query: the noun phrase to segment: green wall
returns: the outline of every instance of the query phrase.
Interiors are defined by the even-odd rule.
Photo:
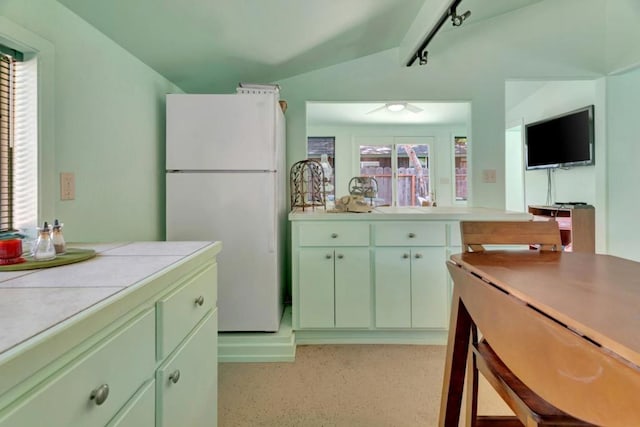
[[[26,33],[45,40],[49,49],[39,71],[47,84],[41,90],[47,93],[49,103],[40,111],[44,132],[40,136],[40,166],[41,202],[39,222],[59,218],[65,225],[65,237],[70,241],[110,241],[155,240],[164,238],[164,94],[181,90],[54,0],[1,0],[0,15]],[[76,198],[71,201],[59,201],[59,172],[74,172],[76,181]]]
[[[639,259],[640,231],[631,216],[640,206],[634,197],[629,196],[629,179],[638,180],[635,158],[627,148],[637,133],[637,114],[640,97],[637,93],[640,83],[636,75],[622,74],[640,65],[640,25],[640,3],[634,0],[546,0],[528,7],[478,23],[439,33],[430,46],[429,62],[427,66],[407,68],[400,66],[400,49],[394,49],[280,81],[282,97],[288,101],[288,165],[305,156],[305,101],[455,100],[471,100],[471,142],[472,194],[469,205],[504,208],[505,81],[529,80],[586,80],[595,82],[594,97],[603,107],[598,118],[599,164],[588,183],[598,209],[596,216],[599,252],[611,251],[618,255]],[[482,183],[483,169],[496,169],[497,183]],[[584,188],[576,188],[577,193],[584,194]],[[616,71],[620,76],[607,76]]]
[[[305,157],[305,101],[377,101],[398,99],[436,101],[471,101],[472,187],[471,205],[499,208],[504,208],[504,181],[505,81],[509,79],[569,79],[601,77],[605,71],[604,49],[605,45],[604,26],[605,2],[601,0],[563,0],[562,2],[546,1],[478,23],[439,33],[430,46],[429,63],[425,66],[404,67],[400,65],[399,49],[393,49],[345,63],[278,81],[282,89],[282,98],[288,101],[287,119],[288,165]],[[496,169],[497,183],[483,183],[481,177],[484,169]]]
[[[607,166],[610,171],[607,184],[609,209],[608,218],[609,250],[610,254],[640,261],[640,224],[638,220],[638,213],[640,209],[640,197],[637,186],[640,181],[640,169],[638,165],[640,154],[640,68],[622,74],[609,77],[607,89],[608,117],[608,141]]]
[[[181,90],[54,0],[0,0],[0,17],[44,41],[41,90],[48,103],[41,113],[41,206],[41,219],[62,219],[68,240],[151,240],[164,238],[164,94]],[[640,25],[640,4],[635,0],[545,0],[531,6],[481,22],[440,32],[429,47],[429,65],[403,68],[398,48],[279,81],[282,98],[287,100],[287,166],[306,156],[306,101],[381,101],[386,100],[471,101],[473,206],[504,207],[504,140],[505,120],[504,93],[506,80],[561,80],[598,79],[614,71],[629,70],[640,63]],[[640,84],[635,74],[609,76],[600,91],[606,91],[607,115],[605,144],[610,144],[606,168],[596,174],[596,186],[607,190],[602,215],[610,214],[606,224],[615,253],[622,254],[639,240],[634,228],[628,228],[629,216],[638,205],[628,193],[628,177],[636,162],[626,154],[630,136],[637,134],[634,124]],[[59,201],[59,172],[73,172],[76,176],[76,200]],[[483,169],[496,169],[497,183],[482,183]]]

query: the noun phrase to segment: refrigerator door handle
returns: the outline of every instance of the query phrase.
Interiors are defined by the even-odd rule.
[[[276,185],[272,185],[272,197],[269,198],[269,202],[268,213],[272,216],[271,221],[272,225],[271,229],[267,238],[268,244],[267,248],[269,253],[273,253],[276,252],[276,236],[278,227],[277,220],[277,190]],[[274,177],[277,174],[273,173]]]

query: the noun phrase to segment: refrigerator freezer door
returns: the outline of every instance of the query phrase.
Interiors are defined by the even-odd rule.
[[[222,241],[223,248],[218,257],[219,289],[218,293],[219,331],[278,331],[283,308],[281,292],[282,277],[281,248],[278,243],[279,225],[276,202],[283,197],[277,194],[276,173],[244,173],[222,172],[218,173],[168,173],[166,178],[167,194],[166,222],[167,226],[167,240],[203,240]]]
[[[266,94],[260,95],[169,94],[167,98],[167,108],[166,148],[167,170],[275,170],[277,166],[275,139],[275,118],[277,101],[274,95]]]

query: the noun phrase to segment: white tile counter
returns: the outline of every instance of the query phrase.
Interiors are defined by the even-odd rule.
[[[95,249],[97,256],[89,260],[57,267],[33,270],[6,272],[0,272],[0,351],[0,355],[20,343],[89,308],[111,296],[142,282],[165,269],[211,244],[211,242],[137,242],[135,243],[68,244],[69,247]]]
[[[292,211],[289,215],[289,220],[320,220],[324,221],[331,220],[437,220],[451,221],[472,220],[528,220],[533,217],[527,213],[479,207],[424,207],[416,206],[396,207],[374,207],[371,213],[338,213],[330,212],[320,208],[313,210],[309,209]]]

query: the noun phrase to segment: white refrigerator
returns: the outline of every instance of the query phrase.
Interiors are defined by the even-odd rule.
[[[222,251],[218,257],[218,287],[219,331],[278,331],[283,311],[284,242],[286,221],[285,139],[284,116],[278,102],[278,93],[220,95],[204,94],[169,94],[166,100],[166,240],[209,240],[222,242]]]

